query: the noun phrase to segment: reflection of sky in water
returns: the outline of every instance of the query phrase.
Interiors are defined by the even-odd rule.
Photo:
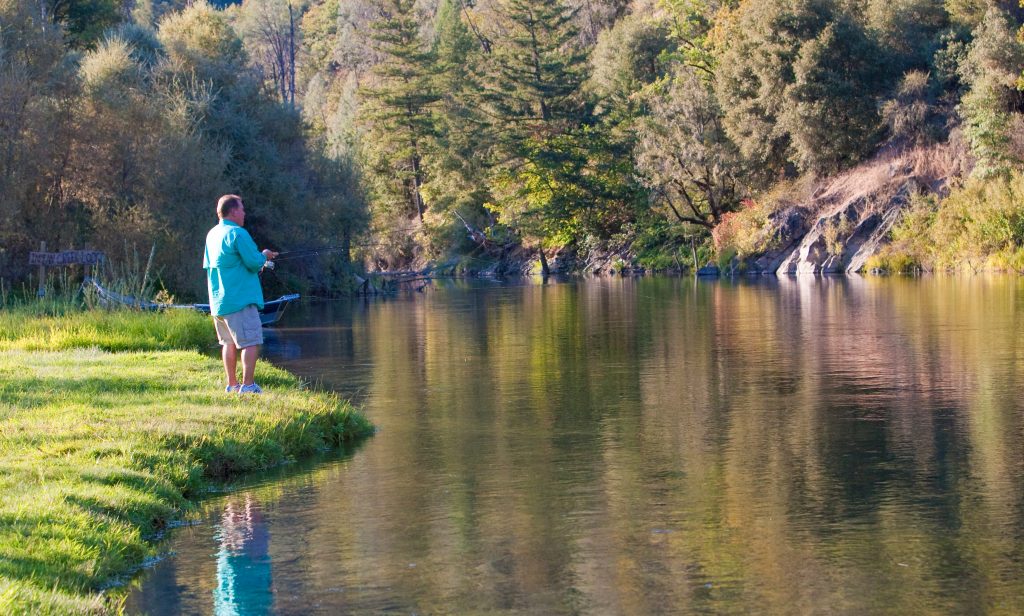
[[[245,494],[241,501],[231,498],[225,506],[216,537],[219,544],[217,555],[217,585],[214,591],[214,611],[217,616],[255,616],[271,613],[273,601],[272,586],[272,563],[269,551],[269,532],[259,508],[253,501],[250,494]]]
[[[205,523],[177,531],[165,549],[177,552],[143,578],[127,603],[129,613],[396,613],[516,614],[840,613],[845,614],[1024,612],[1024,353],[1024,278],[782,279],[753,284],[656,278],[488,288],[441,285],[416,297],[300,305],[267,340],[271,361],[357,400],[381,431],[347,458],[280,473],[239,493],[207,501]]]

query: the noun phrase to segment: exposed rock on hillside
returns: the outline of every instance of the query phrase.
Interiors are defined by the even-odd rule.
[[[887,152],[836,177],[821,181],[806,201],[781,208],[768,217],[768,224],[763,231],[771,248],[761,254],[744,259],[745,272],[755,274],[833,274],[862,271],[867,260],[887,242],[888,234],[913,195],[920,193],[942,193],[959,170],[958,158],[950,146],[944,145],[895,153]]]

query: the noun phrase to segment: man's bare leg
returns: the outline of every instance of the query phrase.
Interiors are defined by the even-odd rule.
[[[222,357],[227,379],[228,386],[235,387],[239,385],[237,379],[237,350],[235,346],[229,343],[222,346]]]
[[[252,385],[254,382],[254,375],[255,365],[259,355],[260,345],[253,345],[242,349],[243,378],[242,385]]]

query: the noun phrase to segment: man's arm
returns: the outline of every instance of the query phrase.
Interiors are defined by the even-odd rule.
[[[252,272],[257,272],[261,269],[268,259],[268,255],[264,252],[260,252],[248,232],[243,229],[238,229],[235,233],[235,245],[243,265]]]

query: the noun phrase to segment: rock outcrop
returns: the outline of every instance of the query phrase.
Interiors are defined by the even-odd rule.
[[[862,271],[868,259],[888,242],[889,233],[915,193],[942,193],[957,167],[948,145],[906,152],[883,154],[870,161],[821,184],[805,202],[782,208],[771,215],[763,232],[770,249],[761,254],[745,259],[741,269],[750,274],[798,275],[805,274],[838,274]]]

